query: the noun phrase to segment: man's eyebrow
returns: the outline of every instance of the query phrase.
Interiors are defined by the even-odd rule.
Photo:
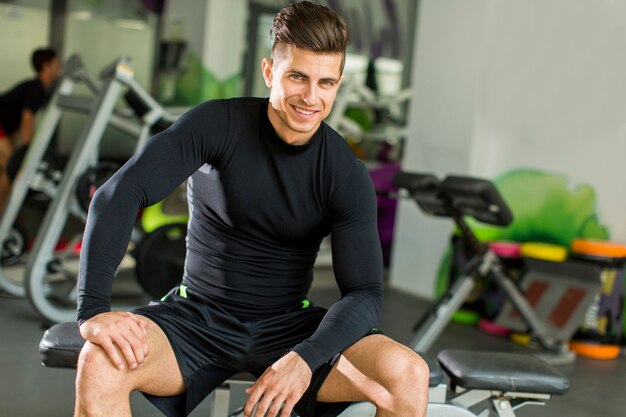
[[[309,76],[305,73],[301,71],[296,69],[293,69],[288,71],[287,70],[288,74],[293,75],[293,74],[298,75],[302,77],[309,78]]]

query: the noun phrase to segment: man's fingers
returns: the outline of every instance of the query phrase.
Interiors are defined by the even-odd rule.
[[[137,323],[142,330],[145,336],[146,335],[147,337],[148,330],[147,332],[148,325],[148,321],[142,316],[135,314],[131,314],[131,316]]]
[[[271,399],[270,396],[263,396],[253,416],[254,417],[262,417],[266,416],[267,411],[269,408],[271,403]]]
[[[263,394],[256,411],[254,415],[256,417],[276,417],[278,414],[288,394],[283,394],[283,389],[281,384],[273,383],[265,387]]]
[[[292,395],[287,398],[284,404],[280,417],[290,417],[293,410],[293,409],[299,400],[299,399],[301,399],[296,396]]]
[[[140,344],[140,348],[142,351],[143,355],[140,359],[138,355],[139,366],[148,354],[147,330],[144,328],[142,328],[141,322],[137,321],[131,324],[130,329],[132,333],[137,339]]]
[[[266,416],[267,417],[274,417],[278,416],[279,412],[281,411],[281,407],[283,407],[285,400],[287,396],[285,395],[279,395],[272,400],[271,404],[268,409]]]
[[[143,363],[148,354],[148,344],[147,331],[149,324],[149,320],[142,316],[125,312],[107,312],[94,316],[80,326],[80,333],[87,340],[103,347],[114,365],[119,369],[124,369],[126,364],[132,370]]]
[[[137,361],[135,355],[131,346],[125,338],[119,337],[114,340],[114,341],[122,355],[125,361],[129,368],[134,369],[137,365]]]
[[[124,362],[121,357],[118,350],[114,344],[110,341],[99,344],[104,351],[105,351],[115,367],[121,370],[124,369]]]
[[[254,408],[259,401],[263,395],[263,390],[260,386],[260,380],[256,380],[258,381],[251,387],[246,390],[246,394],[250,395],[244,407],[244,416],[248,417],[252,416],[252,411],[253,413]]]

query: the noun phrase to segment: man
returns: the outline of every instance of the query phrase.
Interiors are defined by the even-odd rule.
[[[61,65],[56,53],[52,48],[36,49],[31,56],[31,63],[36,72],[36,77],[21,82],[0,96],[0,211],[4,205],[4,201],[8,193],[9,185],[6,169],[8,160],[15,146],[29,144],[34,134],[35,126],[35,115],[47,102],[52,85],[60,76]]]
[[[348,37],[344,20],[325,7],[302,1],[288,6],[276,15],[272,31],[272,60],[263,59],[262,72],[270,93],[269,99],[247,98],[206,102],[189,111],[168,130],[157,135],[94,195],[82,247],[78,315],[81,335],[88,341],[79,358],[75,416],[130,416],[129,393],[138,389],[167,416],[186,416],[210,392],[237,371],[249,371],[259,378],[249,390],[244,415],[288,417],[293,409],[301,416],[335,416],[351,401],[368,400],[377,406],[377,417],[423,417],[427,403],[428,368],[417,354],[376,331],[382,303],[382,261],[376,229],[375,194],[366,170],[335,131],[322,122],[331,110],[340,82]],[[162,198],[188,177],[189,221],[184,282],[157,303],[131,312],[110,312],[111,281],[115,270],[124,254],[137,210]],[[311,305],[306,298],[311,283],[315,259],[321,239],[331,233],[334,271],[342,296],[328,311]]]

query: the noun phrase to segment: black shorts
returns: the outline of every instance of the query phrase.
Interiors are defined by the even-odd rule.
[[[258,377],[272,364],[315,331],[326,312],[324,308],[313,306],[307,301],[288,310],[282,315],[255,321],[240,321],[216,304],[205,299],[199,300],[187,290],[182,293],[176,288],[159,302],[134,310],[134,313],[142,315],[154,321],[166,334],[176,356],[187,390],[181,395],[169,397],[160,397],[144,394],[163,414],[171,417],[186,416],[209,394],[230,377],[239,372],[248,372]],[[336,356],[314,371],[309,387],[294,409],[300,417],[329,417],[339,415],[350,403],[324,403],[316,401],[317,393],[338,357]],[[368,334],[380,333],[377,329]]]

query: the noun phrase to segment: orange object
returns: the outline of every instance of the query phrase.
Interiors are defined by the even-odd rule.
[[[617,345],[607,345],[587,342],[573,341],[569,345],[570,349],[575,352],[580,356],[600,360],[609,360],[617,358],[619,356],[621,348]]]
[[[626,258],[626,245],[621,244],[616,242],[585,239],[575,239],[571,245],[572,251],[578,254],[591,256],[611,258]]]

